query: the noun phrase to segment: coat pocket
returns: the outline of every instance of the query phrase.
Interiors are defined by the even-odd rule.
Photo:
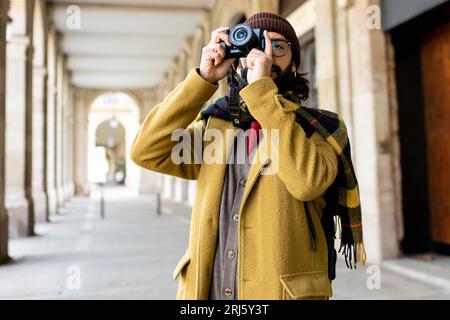
[[[305,272],[283,275],[280,276],[280,281],[282,285],[282,298],[285,300],[294,300],[303,299],[301,300],[320,299],[327,300],[332,294],[332,288],[326,272],[320,271],[308,271],[310,272]]]
[[[179,281],[177,295],[176,299],[178,300],[182,299],[186,299],[187,291],[187,268],[189,264],[191,259],[190,256],[189,249],[188,249],[178,263],[172,275],[173,276],[173,280],[177,280],[179,277]]]

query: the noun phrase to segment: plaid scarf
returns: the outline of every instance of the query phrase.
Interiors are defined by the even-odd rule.
[[[322,135],[338,154],[339,162],[339,169],[335,180],[325,193],[326,206],[323,214],[335,216],[335,225],[340,225],[340,237],[341,241],[339,251],[344,255],[347,266],[350,268],[356,267],[356,263],[365,264],[366,260],[366,255],[363,241],[362,224],[362,217],[358,184],[351,158],[351,149],[345,124],[336,113],[324,110],[312,108],[301,107],[296,110],[297,119],[308,137],[315,131]]]
[[[336,226],[339,226],[341,243],[338,251],[344,255],[347,267],[352,269],[358,263],[363,266],[367,260],[363,241],[361,209],[358,184],[351,158],[351,151],[346,126],[337,114],[329,111],[312,108],[301,107],[296,110],[297,122],[302,126],[308,139],[316,131],[323,136],[334,149],[338,155],[339,167],[337,175],[334,181],[324,194],[326,206],[323,210],[323,217],[334,217],[334,225],[329,228],[324,226],[325,236],[335,238]],[[233,121],[228,109],[229,97],[223,96],[202,110],[200,114],[200,118],[207,119],[210,115],[230,121]],[[299,103],[300,101],[295,93],[288,91],[282,94],[287,99]],[[247,118],[245,123],[250,123],[253,119]],[[240,104],[245,103],[241,99]]]

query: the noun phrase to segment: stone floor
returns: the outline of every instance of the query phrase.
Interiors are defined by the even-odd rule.
[[[186,249],[189,225],[189,209],[163,202],[163,215],[157,216],[154,198],[147,196],[139,196],[130,190],[122,188],[110,188],[105,191],[105,220],[100,219],[99,193],[93,194],[92,198],[76,198],[67,203],[57,216],[53,217],[51,223],[42,223],[37,225],[36,230],[38,235],[34,237],[11,239],[9,247],[12,261],[0,266],[0,299],[171,299],[175,297],[176,284],[171,277],[172,270]],[[434,285],[414,279],[414,272],[402,277],[401,267],[383,268],[380,273],[380,289],[368,289],[367,283],[369,278],[369,287],[374,287],[374,282],[370,281],[374,276],[365,272],[379,269],[348,270],[339,259],[337,280],[333,284],[334,299],[450,299],[450,291],[438,283]]]

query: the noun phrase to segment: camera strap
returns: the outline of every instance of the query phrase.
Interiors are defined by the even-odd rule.
[[[238,87],[239,89],[239,84],[236,78],[236,72],[233,68],[228,76],[229,85],[230,89],[229,106],[229,111],[234,125],[239,127],[240,123],[240,114],[239,99],[238,94],[239,96]]]
[[[245,125],[241,121],[241,114],[240,101],[239,92],[241,88],[241,81],[245,81],[247,74],[247,68],[241,68],[241,78],[237,77],[237,72],[232,68],[228,75],[228,81],[230,89],[229,103],[228,107],[230,115],[232,119],[234,126],[242,128]]]

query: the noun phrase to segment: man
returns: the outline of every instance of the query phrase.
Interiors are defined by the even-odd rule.
[[[144,168],[182,178],[197,180],[197,192],[192,214],[188,249],[177,265],[173,275],[175,279],[179,277],[178,299],[328,299],[332,294],[330,278],[327,240],[321,221],[326,204],[325,193],[339,174],[339,148],[334,147],[318,130],[308,132],[298,122],[296,113],[300,111],[300,100],[307,98],[307,83],[296,71],[300,63],[300,47],[294,29],[283,17],[270,13],[256,13],[245,22],[252,27],[264,29],[265,51],[254,48],[241,60],[225,59],[225,50],[220,43],[231,44],[224,28],[215,29],[209,44],[203,48],[200,67],[191,71],[185,80],[148,114],[136,137],[130,154],[133,161]],[[249,139],[244,148],[229,145],[227,140],[223,145],[223,162],[173,163],[172,152],[178,141],[172,141],[171,133],[180,128],[184,128],[187,136],[194,140],[199,131],[203,137],[214,129],[226,136],[226,130],[237,130],[236,140],[248,135]],[[280,136],[277,148],[279,163],[275,174],[263,175],[262,170],[272,167],[273,155],[263,155],[254,134],[259,128],[268,131],[267,140],[272,129]],[[203,106],[218,88],[218,82],[228,74],[230,94],[202,110]],[[357,245],[361,240],[350,237],[347,245]],[[352,229],[357,223],[351,218],[348,224]],[[238,112],[231,112],[233,105],[238,107]],[[245,162],[237,161],[244,154]]]

